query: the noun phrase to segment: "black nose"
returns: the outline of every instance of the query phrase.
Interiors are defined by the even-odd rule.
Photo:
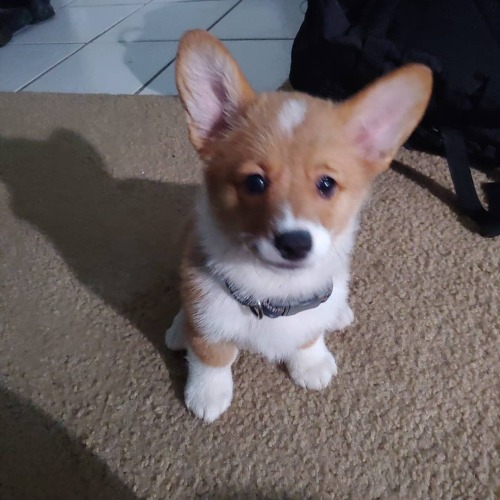
[[[292,231],[276,235],[274,242],[275,246],[280,253],[282,257],[288,260],[300,260],[306,257],[306,256],[312,247],[312,239],[310,233],[307,231],[300,230],[298,231]]]

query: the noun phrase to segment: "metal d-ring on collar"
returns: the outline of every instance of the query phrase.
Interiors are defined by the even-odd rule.
[[[259,319],[262,319],[264,316],[264,312],[263,310],[261,301],[257,301],[255,305],[250,305],[248,306],[253,314]]]
[[[318,294],[314,295],[308,299],[298,302],[285,304],[281,303],[276,303],[271,299],[260,300],[249,297],[238,291],[235,286],[231,284],[228,280],[224,280],[225,284],[229,292],[234,299],[242,305],[248,307],[255,316],[259,319],[263,319],[264,316],[270,318],[276,318],[284,316],[291,316],[307,310],[314,309],[326,301],[331,296],[333,289],[333,282],[331,282],[327,288]]]

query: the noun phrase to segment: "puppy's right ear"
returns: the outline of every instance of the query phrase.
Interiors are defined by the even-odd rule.
[[[191,142],[202,155],[211,139],[216,137],[231,127],[232,120],[255,96],[254,92],[235,61],[221,42],[207,32],[200,30],[194,30],[188,32],[181,38],[176,61],[176,82],[179,95],[186,112]]]

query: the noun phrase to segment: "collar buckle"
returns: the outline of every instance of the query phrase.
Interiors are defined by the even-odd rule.
[[[285,316],[291,316],[307,310],[313,309],[324,303],[331,296],[333,289],[333,282],[326,291],[307,300],[296,303],[280,304],[274,304],[268,300],[262,301],[242,296],[228,280],[224,280],[227,289],[232,297],[241,305],[249,308],[253,315],[260,320],[267,317],[272,319]]]
[[[258,302],[254,305],[250,305],[248,306],[251,311],[259,320],[263,318],[264,317],[264,313],[261,301],[256,301]]]

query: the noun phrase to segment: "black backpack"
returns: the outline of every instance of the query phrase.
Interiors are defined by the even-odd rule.
[[[433,70],[435,81],[432,99],[423,121],[407,142],[406,147],[446,157],[455,189],[459,208],[471,219],[482,235],[492,237],[500,234],[500,182],[489,182],[483,186],[488,202],[488,210],[483,207],[475,189],[469,166],[480,169],[492,176],[500,165],[500,0],[309,0],[305,18],[293,44],[290,77],[290,84],[298,90],[322,97],[342,100],[356,92],[379,76],[405,63],[418,62],[425,64]]]

